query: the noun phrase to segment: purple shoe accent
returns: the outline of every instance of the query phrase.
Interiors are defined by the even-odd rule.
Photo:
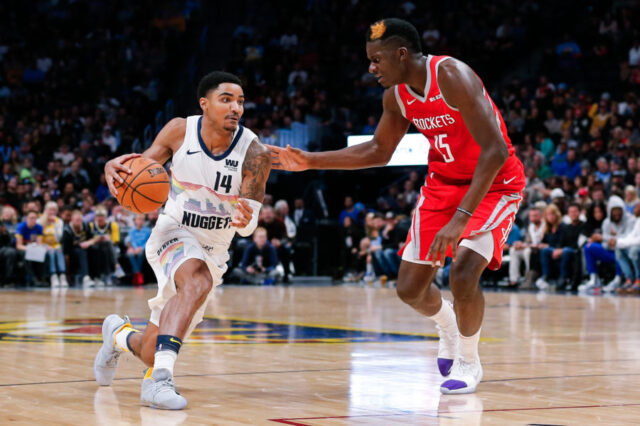
[[[437,358],[438,367],[440,372],[442,376],[448,376],[452,367],[453,363],[454,360],[452,359],[441,358]]]
[[[449,390],[454,390],[461,389],[467,387],[467,385],[465,382],[458,380],[448,380],[441,384],[441,388],[445,388]]]

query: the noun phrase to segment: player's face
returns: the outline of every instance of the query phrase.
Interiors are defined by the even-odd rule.
[[[206,98],[200,98],[200,104],[204,114],[215,123],[221,123],[223,128],[228,131],[235,131],[243,114],[245,97],[242,89],[239,85],[232,83],[222,83],[214,90],[209,92]]]
[[[367,56],[370,62],[369,68],[369,72],[376,76],[379,84],[386,88],[402,83],[401,60],[400,61],[401,54],[400,49],[389,46],[385,46],[378,40],[373,42],[367,42],[366,46]]]

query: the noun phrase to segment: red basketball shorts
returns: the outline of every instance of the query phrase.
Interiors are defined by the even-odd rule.
[[[418,260],[433,264],[434,259],[427,257],[431,244],[436,234],[449,222],[469,188],[469,185],[454,185],[439,178],[430,176],[422,189],[420,198],[417,203],[412,222],[405,245],[399,252],[400,257],[410,244],[410,251]],[[493,240],[493,256],[488,265],[489,269],[496,270],[501,266],[503,248],[511,229],[522,198],[521,192],[524,186],[524,176],[516,182],[494,184],[478,206],[469,221],[458,243],[462,240],[476,237],[484,233],[491,233]],[[450,246],[445,253],[449,258],[452,254]]]

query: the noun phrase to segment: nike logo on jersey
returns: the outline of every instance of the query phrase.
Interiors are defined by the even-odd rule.
[[[455,123],[455,119],[448,114],[438,116],[422,118],[413,118],[412,121],[415,126],[419,129],[424,130],[429,130],[441,128],[451,125]]]
[[[416,100],[417,99],[412,99],[414,100],[407,100],[407,105],[409,105],[413,104]]]
[[[189,149],[187,152],[187,155],[192,155],[198,153],[202,152],[201,151],[197,151],[191,152]]]
[[[515,175],[514,177],[511,177],[513,178],[506,180],[508,179],[503,179],[503,184],[508,184],[512,182],[516,177]]]

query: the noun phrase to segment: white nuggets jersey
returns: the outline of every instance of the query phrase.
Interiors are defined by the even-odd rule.
[[[170,169],[171,185],[170,194],[165,206],[164,214],[175,220],[180,226],[193,234],[209,255],[226,254],[236,231],[231,225],[233,213],[240,194],[243,164],[246,152],[256,135],[251,131],[239,125],[226,152],[216,156],[211,153],[201,137],[202,116],[189,116],[187,122],[183,145],[173,155]]]

